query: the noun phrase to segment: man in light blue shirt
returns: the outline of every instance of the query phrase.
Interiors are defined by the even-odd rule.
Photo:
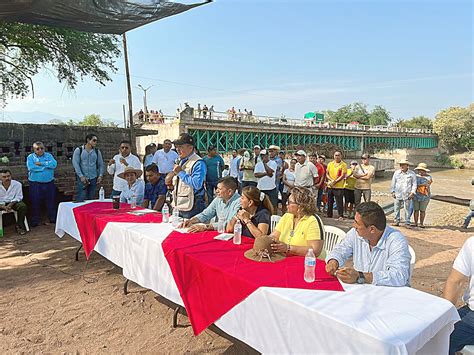
[[[329,274],[337,276],[342,282],[363,284],[367,283],[384,286],[409,286],[410,278],[410,265],[411,257],[406,239],[399,231],[386,225],[386,219],[383,209],[374,202],[364,202],[357,206],[354,223],[354,228],[349,231],[346,236],[329,254],[327,258],[326,270]],[[354,267],[344,267],[345,262],[352,257]]]
[[[98,139],[95,134],[88,134],[86,137],[86,144],[76,148],[74,151],[72,159],[73,166],[77,176],[77,184],[76,201],[82,202],[85,199],[91,200],[95,198],[96,189],[97,185],[101,183],[104,172],[104,163],[102,155],[99,149],[96,148]]]
[[[223,218],[226,224],[236,215],[241,206],[240,196],[237,191],[238,185],[236,179],[230,176],[228,176],[219,180],[216,191],[217,196],[204,211],[203,211],[189,220],[185,221],[183,227],[190,227],[188,231],[191,232],[197,232],[207,230],[212,230],[216,229],[218,220],[214,223],[207,224],[213,217]]]
[[[27,163],[29,186],[29,195],[31,203],[31,209],[32,213],[31,226],[34,227],[39,225],[40,221],[40,206],[42,202],[46,203],[48,219],[50,223],[55,223],[56,219],[56,187],[54,183],[54,171],[57,166],[57,162],[50,153],[45,152],[45,148],[43,142],[35,142],[33,145],[34,152],[27,157]]]
[[[404,206],[405,212],[405,225],[410,227],[410,219],[413,212],[413,200],[417,187],[416,175],[411,169],[410,171],[408,166],[412,164],[406,160],[400,160],[400,169],[395,171],[392,178],[391,189],[392,196],[395,200],[394,205],[394,211],[395,215],[394,226],[398,226],[400,223],[400,210],[402,206]]]

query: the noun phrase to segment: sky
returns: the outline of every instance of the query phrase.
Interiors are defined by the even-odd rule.
[[[441,110],[451,106],[466,106],[473,102],[473,6],[471,1],[453,0],[397,0],[350,1],[334,0],[215,0],[214,2],[142,27],[127,33],[134,112],[143,107],[143,93],[136,85],[151,86],[147,93],[148,109],[160,109],[166,114],[174,114],[181,103],[214,105],[216,111],[224,111],[231,107],[250,110],[259,115],[301,118],[308,111],[334,110],[346,104],[363,101],[370,109],[377,105],[384,105],[394,119],[405,119],[420,115],[433,117]],[[110,75],[113,80],[104,87],[89,79],[82,82],[72,92],[46,71],[35,76],[35,98],[10,100],[3,113],[4,120],[15,116],[9,112],[43,112],[62,117],[79,119],[88,114],[100,114],[103,118],[123,122],[123,105],[128,103],[123,56],[117,59],[118,73]]]

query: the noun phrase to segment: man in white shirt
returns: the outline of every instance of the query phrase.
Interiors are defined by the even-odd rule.
[[[114,156],[108,163],[107,170],[110,175],[114,175],[112,196],[119,196],[124,189],[127,183],[126,181],[118,176],[120,174],[124,171],[126,167],[130,167],[141,170],[141,164],[139,158],[131,153],[131,145],[129,141],[122,141],[120,144],[120,153]]]
[[[450,343],[449,354],[453,355],[467,345],[474,345],[474,235],[466,240],[454,262],[452,270],[447,280],[442,296],[456,305],[462,293],[465,283],[469,278],[469,285],[465,291],[463,299],[465,305],[457,310],[461,318],[461,320],[455,324],[454,329],[450,337]]]
[[[415,194],[417,186],[416,177],[415,173],[408,167],[412,164],[404,159],[399,162],[400,169],[395,171],[392,178],[391,189],[392,196],[395,200],[394,205],[394,209],[395,217],[393,225],[398,227],[400,223],[400,211],[402,206],[404,206],[405,212],[405,225],[410,228],[410,219],[413,212],[413,198]]]
[[[158,170],[160,174],[164,176],[173,170],[174,165],[179,156],[178,157],[178,153],[171,149],[172,147],[172,143],[170,139],[165,139],[163,143],[163,149],[156,151],[153,158],[153,162],[158,166]]]
[[[306,151],[300,150],[295,153],[295,155],[297,162],[295,166],[295,186],[300,187],[304,187],[309,189],[313,191],[313,187],[318,181],[318,174],[316,166],[311,162],[306,160],[307,156]]]
[[[260,156],[261,160],[255,165],[254,174],[257,179],[257,188],[262,192],[269,196],[270,200],[276,211],[278,207],[278,191],[276,185],[276,179],[277,163],[269,158],[268,152],[265,149],[260,151]]]
[[[18,215],[18,220],[16,226],[16,230],[20,235],[24,235],[26,232],[25,219],[27,211],[27,206],[23,201],[22,184],[18,181],[12,180],[11,171],[7,169],[0,171],[1,184],[0,187],[0,211],[11,212],[16,211]]]

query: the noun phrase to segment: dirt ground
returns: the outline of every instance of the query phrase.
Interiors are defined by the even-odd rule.
[[[0,353],[64,353],[135,353],[139,352],[162,353],[222,353],[233,354],[252,353],[251,349],[237,341],[231,341],[208,329],[197,337],[193,336],[188,320],[184,315],[179,316],[181,327],[174,329],[171,325],[173,311],[153,292],[131,283],[129,295],[123,295],[122,289],[124,280],[120,269],[96,253],[92,254],[90,261],[86,263],[82,252],[78,263],[74,260],[75,250],[80,244],[69,236],[60,239],[55,235],[53,226],[41,226],[36,228],[25,237],[18,237],[11,226],[5,229],[6,235],[0,241],[0,310],[2,321],[0,325]],[[414,230],[402,228],[416,252],[417,259],[412,282],[414,288],[437,295],[441,295],[444,283],[449,273],[454,259],[463,243],[470,235],[474,235],[474,227],[466,232],[450,227],[437,227],[424,230]],[[346,221],[344,226],[349,227],[351,222]]]

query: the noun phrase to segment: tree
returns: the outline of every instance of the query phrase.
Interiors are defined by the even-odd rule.
[[[120,53],[119,42],[117,36],[82,32],[68,29],[18,23],[0,22],[0,84],[2,88],[2,98],[5,103],[8,97],[24,97],[31,91],[34,97],[33,76],[37,74],[41,69],[45,68],[53,71],[59,82],[65,82],[69,89],[74,89],[79,81],[88,75],[102,85],[111,80],[108,71],[115,72],[116,68],[114,62]]]
[[[369,125],[374,126],[380,125],[387,126],[391,120],[390,115],[390,114],[383,106],[377,105],[376,105],[370,114],[369,117],[368,122],[369,120]]]
[[[115,123],[110,121],[104,120],[101,119],[100,115],[96,114],[89,114],[91,115],[86,115],[82,121],[78,122],[78,125],[83,126],[89,126],[108,127],[117,127],[119,126]]]
[[[471,108],[455,107],[451,107],[441,111],[436,116],[433,125],[433,129],[438,136],[441,144],[444,147],[450,152],[463,151],[469,149],[473,137],[474,125]]]
[[[345,105],[338,109],[336,112],[332,111],[325,111],[325,116],[327,121],[333,123],[350,123],[355,121],[364,124],[368,124],[368,120],[369,114],[367,110],[367,105],[360,103],[355,103],[353,104]]]
[[[398,123],[398,126],[404,128],[410,128],[429,129],[433,129],[433,120],[425,116],[416,116],[409,120],[403,120]]]

